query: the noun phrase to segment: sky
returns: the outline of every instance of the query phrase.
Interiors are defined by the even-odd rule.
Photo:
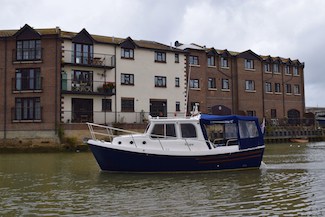
[[[307,107],[325,107],[325,99],[321,96],[325,91],[325,1],[320,0],[189,0],[61,0],[0,0],[0,29],[18,29],[27,24],[35,28],[53,28],[57,26],[66,31],[79,32],[84,28],[91,34],[125,38],[129,36],[136,40],[150,40],[169,45],[177,41],[187,44],[194,43],[218,49],[226,49],[232,51],[242,52],[249,49],[260,55],[270,55],[275,57],[279,56],[293,60],[297,59],[305,64],[304,72],[305,86],[305,98]]]

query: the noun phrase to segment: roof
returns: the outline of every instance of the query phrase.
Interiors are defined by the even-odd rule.
[[[234,123],[239,121],[240,120],[249,121],[253,121],[258,123],[258,119],[257,117],[249,116],[231,115],[223,115],[221,116],[217,115],[201,114],[200,117],[201,122],[204,124],[214,124],[215,122],[222,121],[227,121],[231,122],[233,121]]]

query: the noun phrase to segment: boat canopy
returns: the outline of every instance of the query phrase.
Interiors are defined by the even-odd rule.
[[[208,125],[209,125],[222,122],[234,123],[238,123],[238,120],[249,121],[253,121],[257,123],[258,123],[258,118],[253,116],[248,116],[230,115],[221,115],[223,116],[216,115],[202,114],[201,113],[200,118],[201,123]]]
[[[225,124],[236,124],[238,129],[237,133],[237,137],[240,145],[240,149],[245,149],[264,145],[263,133],[262,132],[257,117],[249,116],[230,115],[222,116],[215,115],[201,114],[200,119],[201,128],[204,129],[202,125]],[[204,135],[207,139],[207,131],[203,130]]]

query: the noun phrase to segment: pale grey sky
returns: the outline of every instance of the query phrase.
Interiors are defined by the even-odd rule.
[[[62,30],[78,32],[84,27],[92,34],[120,37],[130,37],[134,39],[140,39],[157,41],[168,45],[177,40],[184,43],[195,43],[218,49],[226,49],[240,52],[250,49],[256,53],[262,55],[280,56],[285,58],[298,59],[305,64],[305,82],[306,106],[314,106],[325,107],[325,101],[321,95],[325,90],[325,30],[325,1],[321,0],[192,0],[98,0],[94,1],[84,0],[57,0],[53,1],[45,0],[0,0],[0,29],[18,29],[26,23],[35,28],[52,28],[59,26]]]

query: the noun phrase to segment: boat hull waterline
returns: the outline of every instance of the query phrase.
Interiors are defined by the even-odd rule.
[[[243,150],[232,153],[199,155],[160,155],[156,154],[135,152],[96,145],[89,142],[88,144],[102,171],[137,172],[177,172],[206,171],[229,170],[247,169],[254,168],[259,168],[261,163],[264,151],[264,146],[261,146],[247,150]]]

